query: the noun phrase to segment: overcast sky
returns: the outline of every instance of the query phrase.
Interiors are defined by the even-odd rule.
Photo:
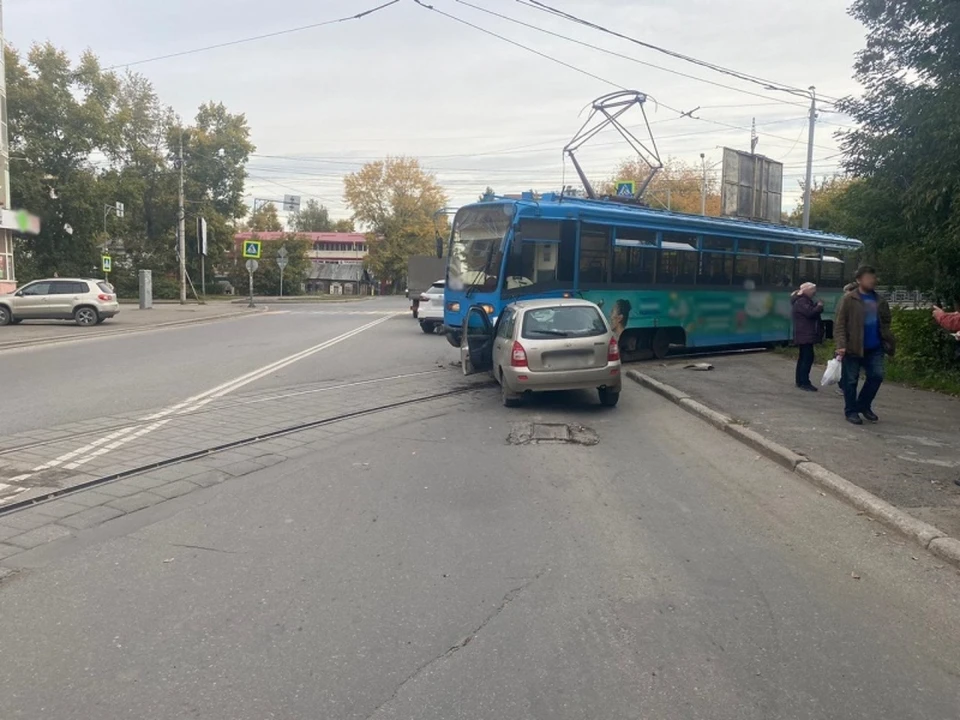
[[[489,184],[498,192],[560,189],[564,172],[561,150],[587,116],[583,109],[594,97],[624,87],[649,93],[647,112],[661,154],[699,163],[700,152],[717,163],[722,145],[749,149],[751,119],[756,118],[760,152],[785,164],[785,210],[797,203],[805,159],[807,110],[802,99],[738,80],[544,13],[515,0],[469,0],[472,5],[627,56],[623,59],[487,14],[456,0],[431,0],[433,7],[581,69],[569,68],[405,0],[368,17],[170,59],[134,64],[154,57],[348,16],[379,4],[385,0],[113,0],[3,0],[5,39],[22,51],[34,42],[51,41],[75,57],[88,47],[108,66],[129,66],[151,79],[162,101],[189,118],[200,103],[213,99],[247,116],[257,150],[249,165],[249,200],[294,194],[321,199],[337,217],[348,215],[342,200],[342,175],[389,153],[415,156],[442,181],[453,206],[474,200]],[[865,38],[862,27],[847,15],[841,0],[543,0],[552,5],[635,38],[766,79],[836,97],[857,91],[850,67]],[[825,107],[818,122],[814,166],[818,175],[832,174],[839,160],[835,132],[850,120]],[[608,133],[585,148],[583,159],[591,178],[604,178],[631,152]],[[572,168],[566,164],[566,183],[576,180]],[[692,119],[678,114],[699,107]],[[679,76],[679,71],[711,82]]]

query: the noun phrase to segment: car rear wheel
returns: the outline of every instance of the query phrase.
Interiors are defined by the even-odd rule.
[[[500,380],[501,401],[504,407],[518,407],[521,403],[521,396],[513,393],[508,389],[505,383],[502,372],[501,371]]]
[[[606,407],[615,407],[618,403],[620,394],[618,391],[614,391],[608,388],[599,388],[598,391],[600,403]]]
[[[77,325],[84,326],[92,326],[98,324],[99,320],[99,314],[96,309],[88,306],[83,306],[78,308],[74,312],[74,319]]]
[[[12,316],[9,309],[6,306],[0,305],[0,326],[4,326],[10,324],[12,321]]]
[[[436,324],[432,322],[425,321],[421,321],[420,324],[421,329],[424,334],[433,334],[436,328]]]

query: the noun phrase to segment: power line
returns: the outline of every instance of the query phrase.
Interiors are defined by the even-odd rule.
[[[733,77],[764,87],[806,97],[810,94],[805,90],[729,68],[638,39],[611,29],[551,6],[540,0],[515,0],[518,4],[538,10],[633,43],[669,56],[678,59]],[[839,99],[826,96],[820,96],[829,101],[835,102]]]
[[[427,4],[421,0],[413,0],[417,5],[431,11],[508,43],[580,73],[622,90],[627,89],[617,83],[530,47],[487,29]],[[647,96],[656,103],[682,116],[686,115],[692,119],[719,126],[746,132],[751,129],[689,114],[658,101],[651,96]],[[792,139],[766,133],[759,134],[789,142],[793,142]],[[831,150],[835,149],[817,145],[813,146]],[[515,0],[520,3],[525,0]]]
[[[772,101],[774,103],[802,106],[804,105],[784,99],[778,99],[758,93],[686,73],[652,63],[559,33],[513,18],[502,13],[481,7],[466,0],[453,0],[460,4],[518,25],[574,43],[612,56],[683,77],[733,91]]]
[[[351,15],[263,34],[162,55],[126,63],[120,63],[104,68],[104,72],[162,60],[170,59],[247,43],[346,22],[353,20],[358,20],[398,3],[401,0],[391,0],[375,7]]]
[[[425,9],[439,14],[450,19],[508,43],[568,68],[589,77],[622,90],[627,89],[619,84],[583,69],[513,40],[446,12],[438,9],[420,0],[413,0],[417,5]]]

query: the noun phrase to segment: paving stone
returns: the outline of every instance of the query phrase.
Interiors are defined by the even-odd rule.
[[[18,511],[3,517],[3,525],[18,529],[23,532],[42,526],[51,522],[51,518],[38,513],[31,508],[26,510]]]
[[[256,461],[257,460],[243,460],[225,466],[221,468],[222,471],[234,477],[240,477],[255,472],[264,468],[264,466]]]
[[[101,493],[98,485],[97,489],[90,489],[77,492],[70,495],[70,502],[89,507],[93,507],[103,505],[115,499],[115,496]]]
[[[198,485],[186,480],[178,480],[173,482],[153,488],[151,492],[168,499],[180,496],[192,491],[198,489]]]
[[[35,528],[18,536],[8,539],[7,543],[25,549],[29,549],[72,535],[71,531],[67,528],[52,524]]]
[[[129,513],[163,502],[165,498],[150,492],[143,491],[133,495],[117,498],[108,503],[107,506],[124,512]]]
[[[83,511],[85,506],[66,500],[58,499],[46,502],[36,507],[36,512],[55,519],[63,518],[76,513]]]
[[[25,531],[20,528],[13,527],[4,523],[0,523],[0,542],[4,542],[7,538],[21,534]]]
[[[10,557],[14,555],[23,551],[22,548],[10,545],[4,543],[0,543],[0,560]]]
[[[232,476],[219,470],[206,470],[190,477],[190,482],[200,487],[209,487],[220,483]]]
[[[59,520],[57,524],[65,526],[73,529],[80,530],[98,526],[125,513],[117,509],[106,506],[97,506],[88,508],[78,513]]]
[[[143,490],[151,490],[162,485],[170,483],[170,478],[158,476],[156,471],[151,471],[146,474],[125,478],[124,482],[128,484],[139,488]]]
[[[95,490],[99,493],[110,496],[115,499],[132,495],[141,492],[141,488],[135,486],[122,481],[108,482],[98,486]]]

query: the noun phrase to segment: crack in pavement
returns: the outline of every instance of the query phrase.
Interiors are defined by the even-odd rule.
[[[189,549],[201,550],[218,553],[231,554],[242,554],[237,551],[227,550],[216,548],[198,545],[174,543],[170,543],[171,546]]]
[[[370,720],[382,709],[396,699],[404,686],[415,679],[431,666],[455,654],[464,648],[492,621],[512,602],[525,590],[544,575],[547,570],[543,569],[518,587],[512,589],[505,594],[500,602],[494,609],[479,625],[460,641],[438,655],[431,658],[421,664],[401,682],[396,687],[388,698],[379,703],[367,716],[365,720]]]

